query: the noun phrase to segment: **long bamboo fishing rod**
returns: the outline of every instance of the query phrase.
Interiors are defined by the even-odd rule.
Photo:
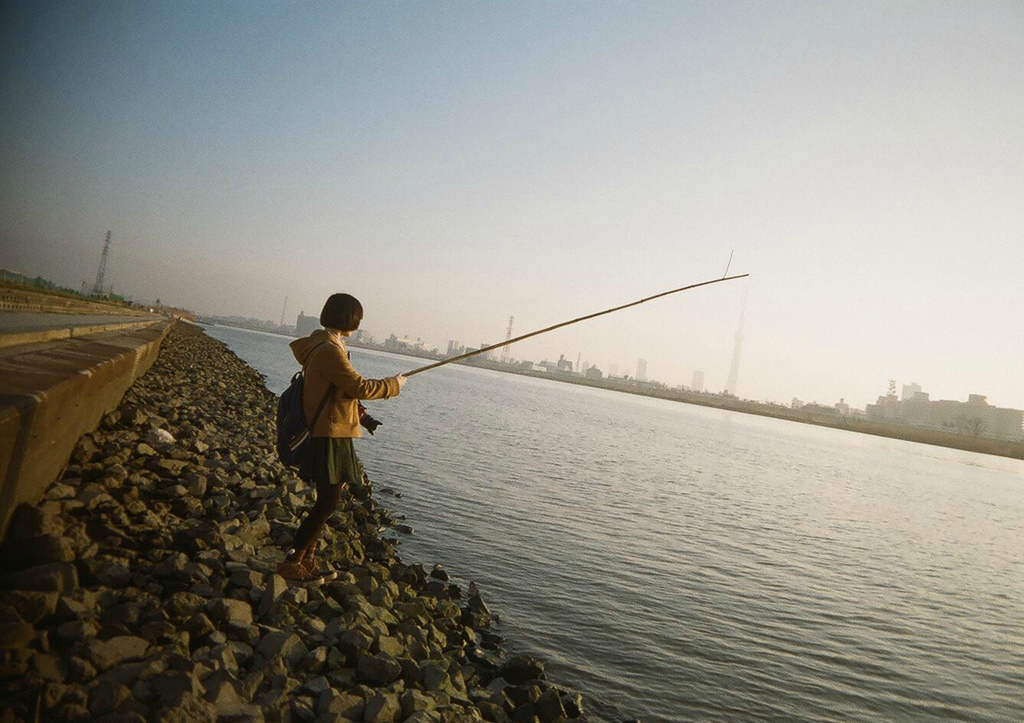
[[[404,376],[409,377],[413,375],[485,353],[545,333],[577,323],[645,303],[658,298],[700,287],[750,276],[749,273],[731,276],[727,276],[689,285],[661,293],[622,305],[566,321],[510,339],[503,342],[475,350],[406,372]]]

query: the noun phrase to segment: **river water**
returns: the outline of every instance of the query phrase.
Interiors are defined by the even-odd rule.
[[[375,487],[391,486],[404,496],[381,500],[416,528],[400,547],[406,562],[442,563],[457,580],[475,580],[501,621],[499,630],[513,649],[528,650],[549,661],[549,677],[584,691],[594,720],[616,722],[632,716],[649,723],[688,721],[1024,721],[1024,466],[1022,462],[466,367],[451,365],[411,379],[400,398],[367,404],[385,426],[356,445]],[[267,377],[268,386],[279,394],[297,368],[283,337],[220,327],[208,330]],[[426,361],[353,348],[351,361],[364,376],[379,377],[410,370]]]

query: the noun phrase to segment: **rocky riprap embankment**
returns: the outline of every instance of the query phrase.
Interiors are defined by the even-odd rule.
[[[346,497],[324,536],[321,553],[341,572],[338,579],[319,588],[289,588],[273,570],[314,493],[276,460],[272,445],[276,400],[257,373],[197,328],[179,324],[170,334],[154,367],[127,393],[119,409],[80,442],[66,470],[38,505],[18,508],[1,551],[0,596],[0,721],[216,721],[383,722],[554,721],[583,718],[581,696],[545,681],[542,664],[526,655],[502,657],[499,637],[485,631],[491,616],[475,589],[464,596],[443,571],[403,564],[379,532],[391,519],[363,489]]]

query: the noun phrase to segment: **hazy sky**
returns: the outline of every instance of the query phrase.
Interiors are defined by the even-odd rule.
[[[114,231],[107,278],[119,293],[209,312],[279,319],[285,294],[291,321],[300,310],[316,314],[328,293],[347,290],[365,303],[364,327],[374,335],[407,334],[443,348],[451,338],[470,345],[501,340],[510,314],[517,333],[721,274],[733,248],[733,270],[752,277],[662,300],[517,345],[513,357],[557,359],[559,353],[630,370],[645,356],[651,378],[686,385],[697,368],[715,392],[725,385],[744,292],[748,295],[739,394],[752,399],[873,402],[890,380],[919,383],[937,399],[987,393],[992,404],[1024,408],[1024,2],[444,2],[32,2],[3,2],[0,125],[0,265],[77,286],[95,278],[104,233]]]

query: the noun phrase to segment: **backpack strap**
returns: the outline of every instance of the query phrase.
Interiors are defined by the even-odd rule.
[[[324,395],[316,411],[313,419],[309,426],[310,432],[314,429],[318,419],[330,398],[333,396],[334,389],[332,384]]]

